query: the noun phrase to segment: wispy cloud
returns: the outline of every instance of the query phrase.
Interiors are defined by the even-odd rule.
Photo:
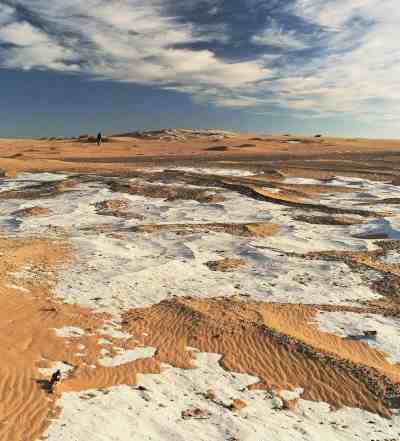
[[[395,121],[400,105],[400,51],[397,44],[400,34],[400,10],[397,0],[294,0],[283,8],[278,1],[269,9],[260,0],[238,0],[243,8],[223,2],[219,0],[33,0],[9,0],[6,5],[0,5],[0,66],[21,69],[45,69],[80,72],[95,78],[157,86],[191,94],[198,101],[212,102],[219,106],[270,110],[274,107],[283,107],[294,114],[315,116],[344,114],[357,118],[368,118],[370,114],[387,121]],[[257,11],[264,13],[264,26],[252,27],[258,22]],[[201,7],[207,19],[201,21],[194,18]],[[253,15],[251,24],[246,22],[246,4]],[[186,11],[188,16],[180,15],[175,11]],[[241,24],[243,33],[236,28]]]
[[[260,33],[253,35],[252,40],[255,44],[276,47],[286,50],[289,49],[299,50],[304,49],[310,46],[305,36],[293,29],[286,30],[283,25],[278,23],[275,19],[270,19],[267,24],[265,29]]]
[[[283,73],[273,86],[276,94],[288,100],[288,107],[292,105],[291,98],[296,97],[296,103],[303,100],[303,108],[317,113],[343,112],[362,117],[379,107],[383,110],[400,104],[400,52],[397,42],[400,35],[400,11],[395,0],[355,0],[350,2],[346,0],[297,0],[293,12],[306,21],[324,29],[324,49],[322,54],[305,62],[294,76]]]
[[[76,69],[100,78],[121,81],[129,81],[144,84],[168,85],[175,83],[184,86],[193,84],[204,87],[215,86],[223,88],[235,88],[267,77],[269,72],[262,63],[256,60],[231,62],[221,59],[210,49],[191,49],[189,45],[221,38],[207,27],[196,26],[190,23],[181,23],[173,17],[166,16],[159,1],[132,0],[108,1],[92,0],[82,1],[46,0],[22,0],[15,2],[39,16],[47,33],[24,21],[12,21],[1,29],[0,40],[12,46],[3,50],[3,65],[10,67],[69,70]]]

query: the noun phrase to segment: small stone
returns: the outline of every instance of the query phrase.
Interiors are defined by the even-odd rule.
[[[236,399],[230,404],[229,409],[232,411],[238,412],[242,410],[243,408],[247,407],[247,403],[245,401],[238,399]]]
[[[210,417],[210,413],[206,410],[198,408],[192,408],[184,411],[182,411],[182,418],[185,419],[193,418],[196,419],[207,419]]]
[[[210,400],[214,400],[216,399],[216,395],[215,393],[212,389],[208,389],[205,395],[205,398]]]

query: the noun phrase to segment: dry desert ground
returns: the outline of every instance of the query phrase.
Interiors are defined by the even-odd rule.
[[[161,441],[235,441],[400,440],[400,141],[241,134],[212,130],[167,130],[113,135],[99,146],[88,136],[72,139],[0,139],[0,441]],[[51,386],[51,375],[60,370],[62,379]]]

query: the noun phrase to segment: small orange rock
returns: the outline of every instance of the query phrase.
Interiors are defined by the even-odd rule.
[[[235,399],[228,408],[232,411],[240,411],[244,408],[247,407],[247,403],[242,400],[238,399]]]
[[[282,398],[283,403],[283,407],[281,407],[285,410],[293,410],[296,406],[298,402],[299,398],[297,398],[290,400],[286,400]]]

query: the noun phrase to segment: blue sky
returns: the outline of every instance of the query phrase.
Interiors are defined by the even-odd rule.
[[[318,132],[347,136],[400,137],[400,11],[397,0],[69,0],[0,0],[0,136],[29,136],[72,135],[100,130],[110,132],[159,127],[218,127],[242,131],[308,133]]]

